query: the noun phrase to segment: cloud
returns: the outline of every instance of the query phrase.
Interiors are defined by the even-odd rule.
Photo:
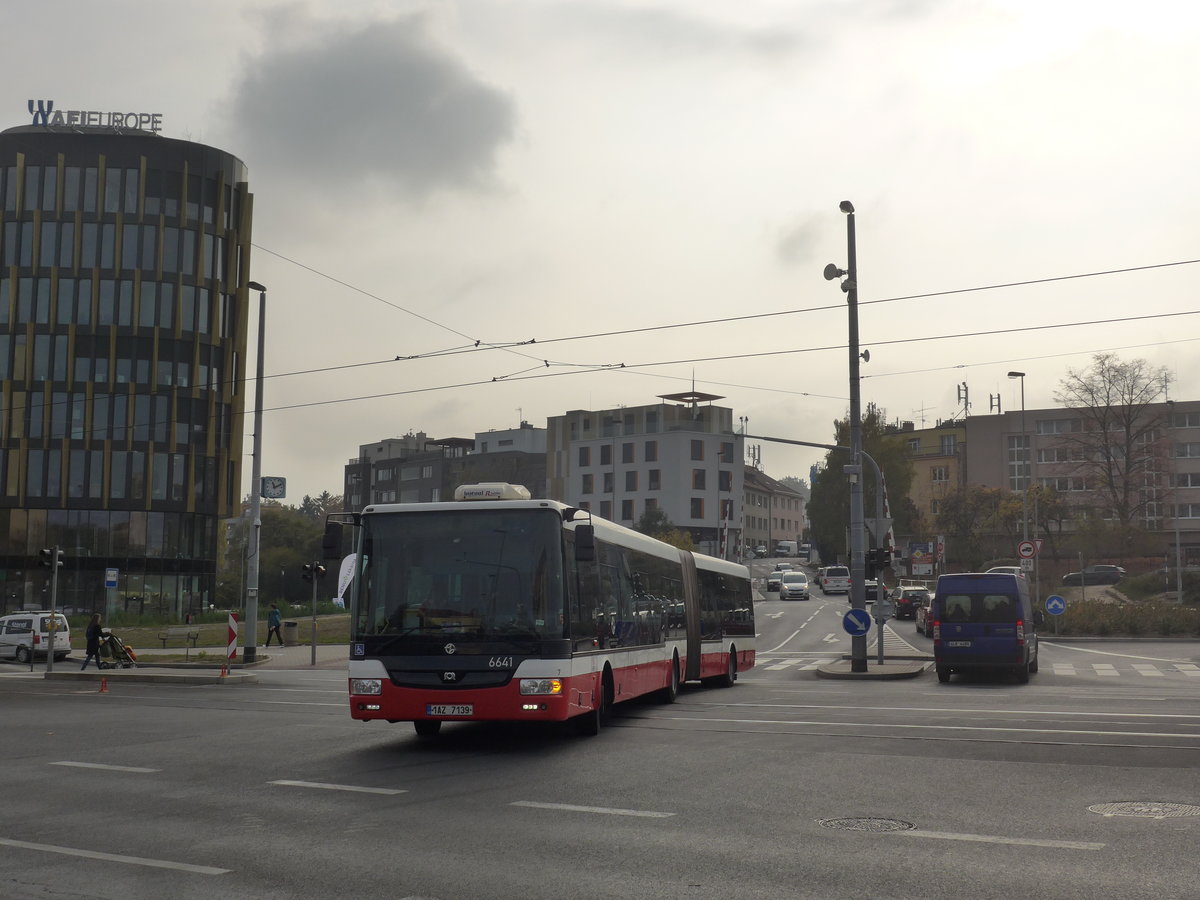
[[[260,178],[268,168],[303,177],[311,188],[393,187],[418,198],[442,190],[480,190],[494,186],[498,151],[515,135],[516,107],[505,93],[485,83],[431,37],[419,16],[391,21],[309,29],[297,40],[283,39],[278,47],[268,43],[262,55],[247,61],[230,106],[239,148]]]
[[[814,249],[828,239],[829,224],[827,216],[811,216],[803,220],[795,222],[785,229],[776,243],[776,254],[779,260],[786,265],[793,266],[811,262],[815,259]]]

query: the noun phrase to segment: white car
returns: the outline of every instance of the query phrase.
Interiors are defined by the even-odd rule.
[[[13,658],[22,663],[28,663],[32,657],[45,658],[49,653],[51,621],[51,612],[38,610],[0,616],[0,658]],[[56,624],[54,650],[54,657],[57,662],[65,659],[71,651],[70,630],[67,619],[62,614],[55,614],[52,621]]]

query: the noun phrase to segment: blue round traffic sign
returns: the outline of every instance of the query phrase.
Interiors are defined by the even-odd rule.
[[[852,636],[861,636],[869,633],[871,625],[871,615],[864,609],[852,608],[845,613],[843,619],[843,624],[844,630]]]
[[[1064,597],[1057,595],[1050,595],[1045,602],[1045,608],[1048,613],[1052,615],[1060,615],[1065,611],[1066,603]]]

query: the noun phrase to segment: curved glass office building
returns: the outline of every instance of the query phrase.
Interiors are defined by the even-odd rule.
[[[248,269],[252,206],[243,162],[218,149],[128,128],[31,125],[0,132],[0,594],[4,611],[49,606],[49,569],[39,566],[39,551],[56,545],[63,550],[56,604],[70,612],[127,609],[180,616],[213,600],[219,521],[237,514],[241,481]]]

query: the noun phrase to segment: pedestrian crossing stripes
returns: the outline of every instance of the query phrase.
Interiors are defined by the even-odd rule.
[[[1181,675],[1200,678],[1200,664],[1186,663],[1123,663],[1119,666],[1112,663],[1048,663],[1043,661],[1043,672],[1050,671],[1056,675],[1068,676],[1087,675],[1102,677],[1139,676],[1153,678]],[[759,654],[757,668],[766,671],[811,671],[830,661],[832,657],[815,658],[802,656],[787,658],[778,658]]]
[[[1116,665],[1109,663],[1094,663],[1090,664],[1074,663],[1052,663],[1053,674],[1069,676],[1081,674],[1090,674],[1103,677],[1118,677],[1124,674],[1132,674],[1147,677],[1165,677],[1169,674],[1180,674],[1193,677],[1200,677],[1200,665],[1188,663],[1166,664],[1160,665],[1144,663],[1132,663],[1129,668],[1133,671],[1119,669]]]

